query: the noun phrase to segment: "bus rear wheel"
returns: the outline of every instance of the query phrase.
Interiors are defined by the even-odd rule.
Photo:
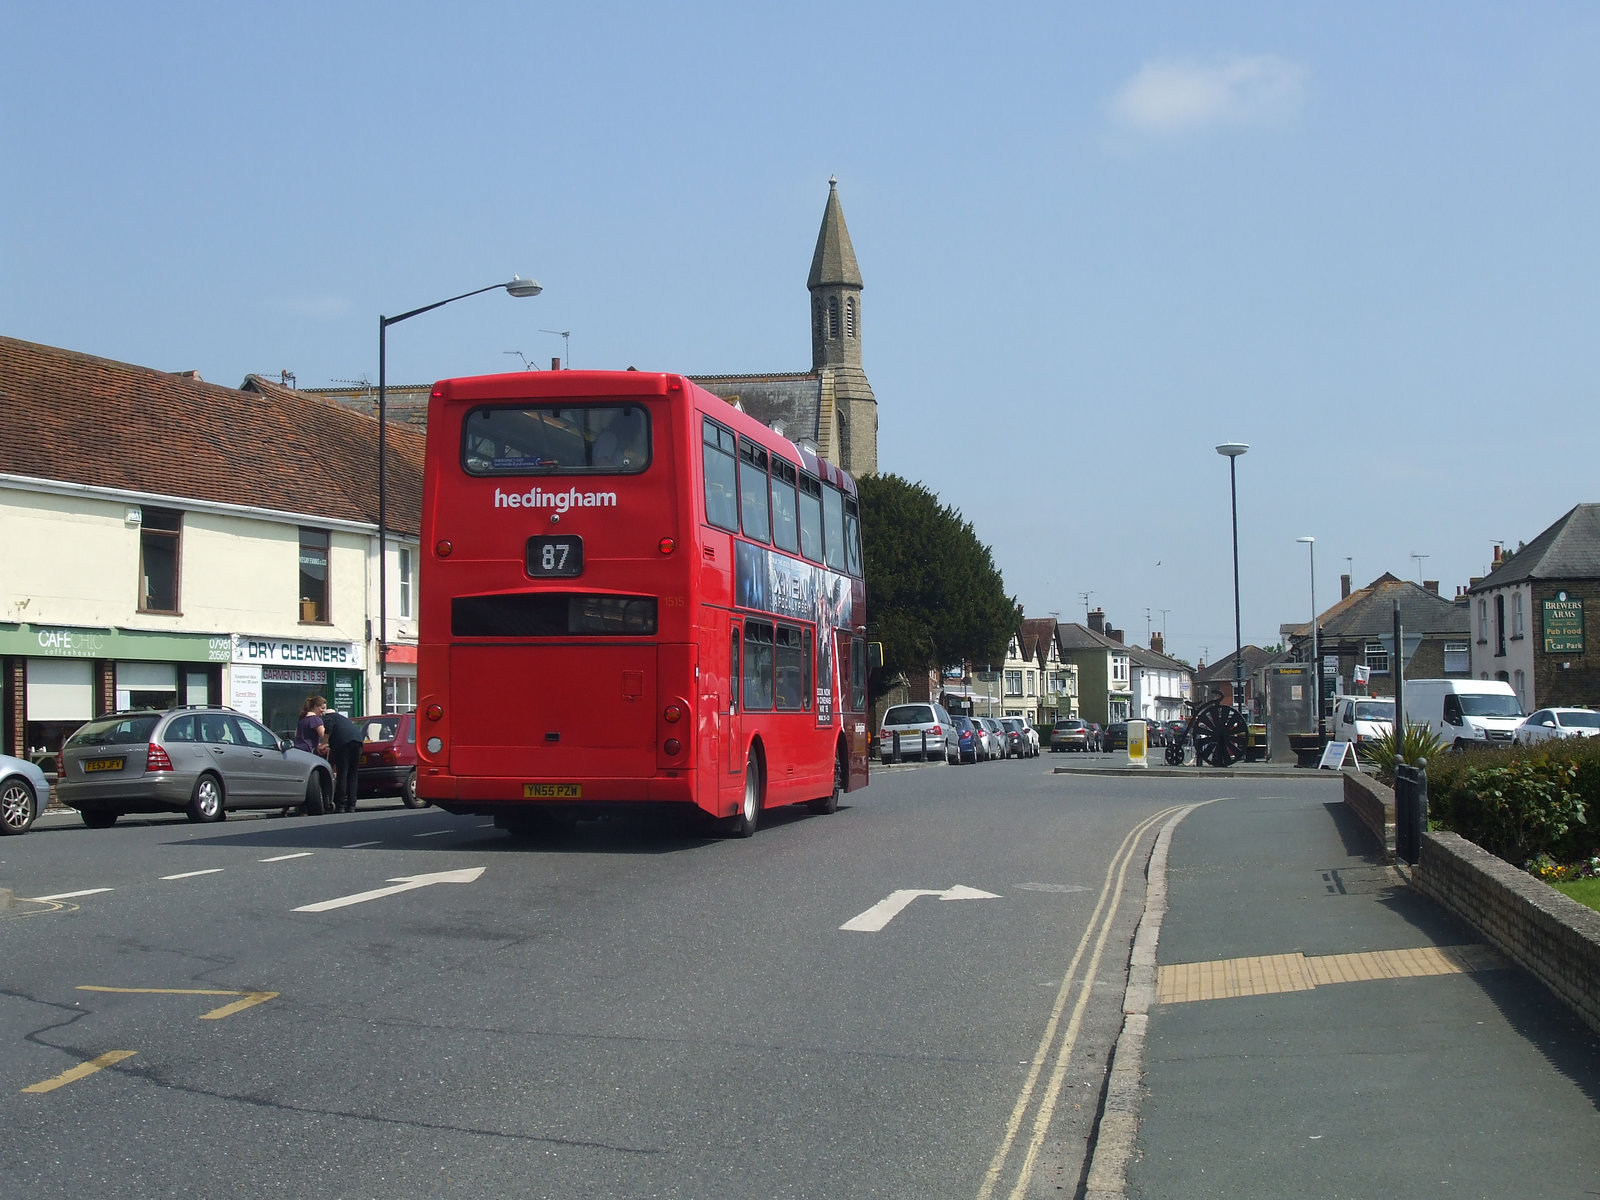
[[[831,814],[837,811],[841,793],[846,789],[848,768],[844,749],[841,745],[835,755],[832,790],[830,795],[814,799],[808,802],[808,806],[812,812],[820,814]]]
[[[744,791],[739,811],[733,817],[726,819],[725,832],[732,837],[748,838],[754,834],[759,820],[761,801],[761,772],[756,753],[752,751],[747,761]]]

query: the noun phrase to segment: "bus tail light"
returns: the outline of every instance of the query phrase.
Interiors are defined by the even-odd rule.
[[[453,551],[453,545],[451,541],[447,539],[440,539],[436,544],[435,551],[437,556],[441,558],[449,558]]]
[[[664,719],[669,723],[675,723],[682,719],[683,712],[682,708],[676,704],[669,704],[665,709],[663,713]]]
[[[669,555],[673,553],[675,549],[675,540],[670,537],[662,537],[658,544],[658,550],[663,555]]]
[[[678,755],[681,751],[681,743],[675,738],[669,738],[664,743],[663,747],[667,755],[672,756]]]
[[[434,703],[427,706],[424,714],[428,720],[437,722],[443,718],[443,710],[441,705]]]

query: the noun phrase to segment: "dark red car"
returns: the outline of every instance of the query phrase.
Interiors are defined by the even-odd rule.
[[[364,716],[356,720],[364,735],[358,780],[358,796],[363,797],[399,796],[408,808],[425,807],[428,802],[418,797],[416,779],[416,721],[413,713]]]

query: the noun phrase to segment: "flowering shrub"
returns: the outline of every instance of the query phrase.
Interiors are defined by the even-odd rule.
[[[1590,856],[1574,863],[1558,863],[1546,853],[1541,853],[1524,865],[1525,869],[1535,877],[1550,883],[1589,878],[1600,878],[1600,848]]]

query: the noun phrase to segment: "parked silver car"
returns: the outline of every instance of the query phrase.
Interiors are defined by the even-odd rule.
[[[953,764],[960,761],[959,741],[953,718],[941,705],[934,703],[910,703],[892,706],[885,712],[879,733],[879,751],[884,763],[894,761],[898,734],[899,760],[913,759],[931,761],[942,759]]]
[[[164,711],[140,710],[105,715],[80,727],[63,745],[56,794],[63,803],[78,810],[86,826],[106,828],[127,812],[184,812],[192,822],[222,821],[230,808],[300,808],[309,815],[322,815],[332,793],[332,773],[325,759],[297,749],[248,716],[224,707],[182,707]]]
[[[0,835],[15,835],[27,832],[39,814],[48,806],[50,799],[50,785],[44,771],[35,763],[0,753]]]

